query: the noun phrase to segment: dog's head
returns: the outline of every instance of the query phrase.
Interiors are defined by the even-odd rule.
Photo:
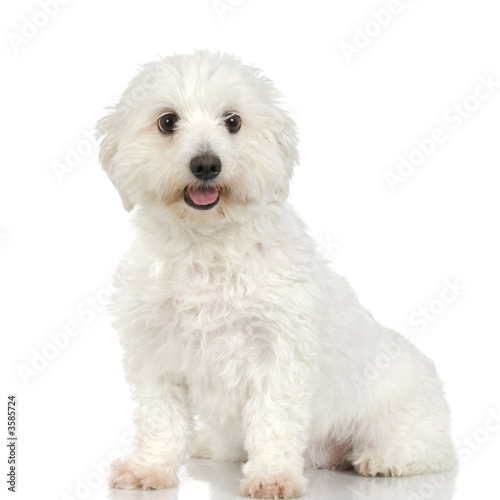
[[[297,160],[295,125],[279,104],[279,95],[274,86],[255,69],[230,56],[200,50],[192,55],[174,55],[146,65],[125,91],[122,98],[109,114],[98,122],[98,135],[102,137],[100,157],[103,167],[116,187],[127,211],[138,205],[159,209],[167,215],[185,223],[207,223],[228,220],[237,220],[249,209],[281,201],[286,198],[293,167]]]

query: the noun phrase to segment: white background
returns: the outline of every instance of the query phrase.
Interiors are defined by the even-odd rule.
[[[500,435],[499,352],[499,216],[500,52],[499,8],[495,0],[383,0],[359,1],[221,0],[219,11],[212,0],[66,1],[66,6],[50,0],[50,16],[43,14],[42,1],[26,0],[2,5],[0,50],[2,57],[1,99],[0,266],[2,361],[4,393],[18,394],[18,498],[150,498],[107,491],[102,478],[110,455],[125,449],[130,441],[130,415],[132,407],[122,374],[119,347],[102,307],[116,262],[128,243],[127,218],[117,194],[98,166],[96,144],[88,138],[105,107],[116,101],[139,64],[173,53],[208,48],[231,52],[262,69],[275,82],[300,130],[301,163],[292,184],[293,201],[337,271],[347,276],[363,302],[381,322],[407,334],[436,363],[446,387],[454,418],[453,432],[462,461],[454,498],[495,497]],[[432,489],[374,479],[367,483],[347,475],[328,473],[313,483],[308,498],[331,498],[365,499],[375,487],[380,498],[443,498]],[[437,127],[447,137],[391,191],[385,175],[389,171],[397,173],[400,156],[408,158],[417,147],[415,140],[428,141]],[[208,498],[214,486],[195,473],[195,480],[185,476],[180,490],[150,493],[151,498]],[[213,469],[211,474],[232,477],[225,498],[235,498],[239,469]],[[431,308],[433,319],[416,322],[421,307]],[[498,83],[487,92],[478,87],[482,79]],[[462,119],[455,118],[463,104],[468,110]],[[57,164],[66,164],[69,171],[57,174]],[[0,457],[7,470],[7,447]],[[397,489],[402,484],[411,488],[404,495]],[[76,327],[76,336],[59,334]],[[357,51],[346,57],[347,43]],[[390,17],[378,13],[391,7]],[[341,490],[348,477],[352,487]]]

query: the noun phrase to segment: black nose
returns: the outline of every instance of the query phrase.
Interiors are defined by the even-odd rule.
[[[208,154],[204,154],[192,158],[190,166],[191,171],[198,179],[203,180],[209,180],[213,179],[219,175],[221,170],[221,161],[217,156]]]

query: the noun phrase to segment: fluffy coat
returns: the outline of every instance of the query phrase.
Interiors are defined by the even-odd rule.
[[[138,405],[134,416],[137,427],[135,453],[115,463],[110,483],[117,488],[163,488],[178,485],[176,472],[189,455],[220,460],[245,461],[240,494],[260,498],[293,498],[305,493],[304,467],[354,468],[364,475],[397,476],[447,470],[456,464],[450,436],[450,414],[434,364],[401,335],[380,325],[362,306],[346,280],[332,271],[287,199],[290,179],[297,159],[295,125],[280,105],[278,92],[259,71],[228,55],[202,51],[189,55],[176,55],[144,66],[112,111],[99,122],[102,164],[131,213],[136,237],[117,269],[111,309],[124,351],[124,371]],[[219,176],[209,182],[196,179],[188,165],[199,154],[217,155],[222,166]],[[186,193],[204,189],[216,189],[220,200],[212,209],[198,210],[186,204]],[[165,135],[158,128],[158,117],[170,112],[178,119],[174,132]],[[224,124],[230,114],[241,116],[241,129],[232,134]]]

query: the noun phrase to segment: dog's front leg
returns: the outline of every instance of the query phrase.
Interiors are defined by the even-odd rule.
[[[135,398],[138,404],[134,414],[134,420],[136,425],[135,452],[129,457],[117,460],[113,465],[110,482],[112,487],[127,489],[159,489],[173,487],[178,485],[177,472],[181,464],[185,461],[192,431],[192,419],[189,407],[187,390],[183,378],[177,375],[167,374],[154,380],[148,379],[135,384]]]
[[[264,368],[259,373],[259,379],[254,385],[253,394],[245,407],[244,422],[246,435],[245,446],[249,459],[243,468],[244,476],[240,490],[240,495],[256,498],[295,498],[305,494],[306,480],[303,475],[304,461],[304,451],[308,440],[309,410],[306,388],[307,372],[292,361],[291,365],[286,362],[275,362],[273,368]]]

